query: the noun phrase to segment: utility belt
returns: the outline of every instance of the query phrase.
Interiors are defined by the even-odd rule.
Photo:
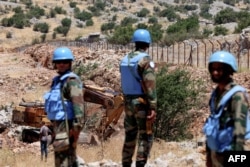
[[[147,97],[146,96],[145,94],[140,94],[142,95],[124,95],[125,100],[126,99],[130,99],[143,98],[143,99]]]
[[[130,102],[135,99],[138,99],[139,102],[145,105],[148,105],[148,100],[147,102],[146,95],[144,94],[140,94],[142,95],[124,95],[125,101],[129,103]]]

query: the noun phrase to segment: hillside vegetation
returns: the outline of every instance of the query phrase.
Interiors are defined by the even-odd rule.
[[[225,0],[221,1],[217,0],[160,0],[121,0],[117,1],[113,0],[52,0],[48,1],[38,0],[5,0],[0,2],[0,18],[1,30],[0,35],[2,47],[11,47],[44,42],[48,40],[86,40],[87,35],[95,33],[101,34],[102,37],[113,43],[126,44],[130,42],[131,36],[135,28],[148,28],[152,35],[153,41],[165,45],[170,45],[177,41],[182,41],[186,39],[206,38],[210,36],[226,35],[233,33],[240,33],[242,29],[246,28],[250,25],[249,16],[249,0],[241,0],[231,1]]]

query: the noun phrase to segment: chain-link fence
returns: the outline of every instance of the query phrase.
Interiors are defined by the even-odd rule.
[[[153,43],[148,50],[149,55],[153,58],[154,61],[159,62],[166,62],[171,64],[182,65],[187,65],[197,67],[206,67],[208,62],[209,57],[214,51],[219,50],[225,50],[229,51],[234,54],[237,60],[238,65],[239,69],[244,70],[250,68],[250,42],[247,40],[237,40],[233,41],[233,40],[229,41],[221,39],[223,40],[188,40],[181,42],[175,44],[170,46],[162,46],[159,44]],[[111,44],[107,42],[95,42],[91,43],[78,41],[54,41],[50,42],[47,42],[47,44],[55,46],[59,46],[86,47],[92,50],[107,50],[111,49],[116,50],[122,50],[131,51],[134,49],[134,45],[131,43],[127,45],[121,45]],[[29,46],[24,46],[17,49],[21,52]]]

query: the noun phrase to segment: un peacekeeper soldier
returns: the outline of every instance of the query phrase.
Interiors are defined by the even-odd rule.
[[[83,100],[83,85],[80,79],[76,74],[71,71],[72,62],[74,58],[72,51],[66,47],[60,47],[55,49],[53,53],[53,62],[56,70],[57,68],[58,75],[53,79],[50,91],[44,95],[45,103],[45,109],[47,113],[48,118],[53,123],[53,127],[55,134],[55,138],[53,144],[54,148],[55,162],[55,167],[77,167],[78,165],[76,151],[78,138],[83,126],[84,111]]]
[[[246,130],[246,117],[248,109],[248,102],[246,96],[243,91],[239,91],[233,94],[222,110],[222,114],[219,118],[219,125],[220,131],[224,127],[232,127],[232,133],[227,136],[230,140],[229,144],[219,148],[221,150],[215,150],[211,148],[212,144],[208,144],[210,140],[209,141],[208,136],[211,130],[207,130],[206,137],[207,135],[207,140],[206,145],[207,150],[206,167],[224,167],[223,163],[225,159],[225,151],[244,151],[245,136]],[[210,110],[213,106],[214,103],[214,108],[218,108],[218,105],[223,96],[235,86],[236,86],[232,78],[234,72],[237,72],[237,64],[234,56],[230,53],[226,51],[218,51],[213,53],[210,57],[209,62],[209,71],[212,81],[218,85],[215,89],[215,94],[211,96],[210,101]]]
[[[152,123],[156,117],[156,84],[154,71],[155,65],[146,51],[148,49],[151,42],[151,38],[150,34],[147,30],[143,29],[137,29],[133,35],[132,40],[135,44],[135,51],[130,52],[122,59],[120,64],[121,82],[122,89],[125,99],[125,117],[124,121],[125,133],[125,139],[122,152],[122,163],[123,167],[131,167],[133,154],[134,154],[137,142],[138,144],[138,148],[136,158],[136,167],[143,167],[146,165],[150,152],[152,146],[153,138],[153,132],[149,132],[152,127],[150,123],[147,129],[147,122]]]

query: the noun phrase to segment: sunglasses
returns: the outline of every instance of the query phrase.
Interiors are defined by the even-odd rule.
[[[66,61],[62,60],[60,61],[54,61],[55,64],[69,64],[70,62],[71,61]]]

